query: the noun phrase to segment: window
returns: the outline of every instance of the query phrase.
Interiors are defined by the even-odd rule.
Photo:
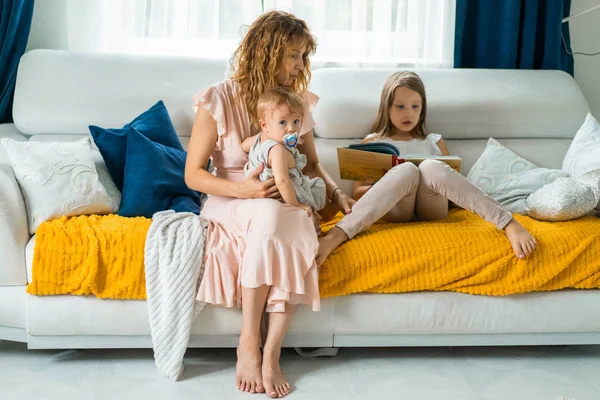
[[[280,9],[292,12],[306,21],[318,42],[318,50],[313,59],[316,65],[390,66],[394,65],[444,67],[452,67],[453,56],[455,0],[102,0],[69,0],[69,46],[75,50],[192,55],[215,58],[229,58],[237,46],[246,29],[264,10]]]
[[[68,11],[69,33],[69,48],[76,50],[117,52],[122,53],[139,53],[193,55],[212,58],[229,58],[239,43],[244,27],[250,25],[262,12],[261,0],[69,0]]]

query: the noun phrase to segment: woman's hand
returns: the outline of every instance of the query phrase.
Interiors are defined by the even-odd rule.
[[[348,214],[352,212],[352,208],[357,201],[351,198],[345,193],[340,190],[336,190],[332,199],[334,203],[343,214]]]
[[[311,217],[313,216],[313,211],[310,205],[302,203],[301,203],[297,206],[300,208],[306,211],[308,216]]]
[[[262,182],[258,178],[264,167],[262,163],[254,169],[246,178],[246,179],[238,183],[238,198],[246,199],[253,198],[264,198],[281,199],[281,196],[275,183],[274,177]]]

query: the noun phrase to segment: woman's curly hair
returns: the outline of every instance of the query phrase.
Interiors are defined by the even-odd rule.
[[[303,94],[306,90],[311,77],[309,57],[316,49],[316,40],[310,32],[305,21],[288,12],[278,11],[269,11],[258,17],[250,27],[246,35],[230,60],[232,73],[231,79],[238,82],[241,90],[241,96],[255,125],[258,125],[258,118],[256,108],[260,94],[279,85],[276,76],[290,48],[295,45],[306,46],[307,51],[302,55],[305,68],[298,75],[290,89],[297,94]]]

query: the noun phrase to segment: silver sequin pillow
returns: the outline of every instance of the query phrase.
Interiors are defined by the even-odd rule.
[[[537,190],[528,197],[525,206],[528,215],[538,220],[551,221],[563,221],[575,219],[585,215],[593,211],[600,199],[600,170],[595,170],[582,175],[578,178],[568,178],[562,177],[551,183]]]

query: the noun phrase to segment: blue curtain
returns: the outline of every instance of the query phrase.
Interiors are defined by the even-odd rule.
[[[18,63],[25,50],[30,32],[34,1],[32,0],[0,0],[1,5],[0,14],[0,123],[12,121],[12,103]]]
[[[460,68],[546,69],[561,69],[573,75],[573,56],[566,53],[562,36],[570,53],[570,39],[568,23],[562,24],[562,19],[570,14],[571,0],[457,0],[455,32],[454,66]]]

